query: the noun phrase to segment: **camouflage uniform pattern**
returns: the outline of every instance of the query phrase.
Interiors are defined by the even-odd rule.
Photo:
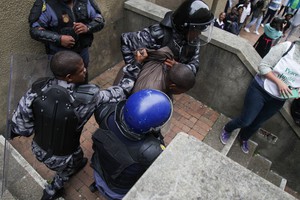
[[[89,104],[81,105],[73,109],[77,117],[78,115],[79,122],[76,129],[80,130],[93,114],[96,108],[102,104],[110,102],[117,102],[126,98],[126,94],[130,92],[133,87],[134,82],[140,71],[141,65],[137,63],[134,64],[129,64],[124,67],[123,71],[125,75],[118,86],[113,86],[103,90],[98,89],[95,94],[93,100]],[[69,178],[72,175],[76,172],[78,167],[81,163],[83,158],[83,152],[80,146],[78,148],[73,154],[66,156],[57,156],[53,155],[49,157],[46,151],[38,146],[33,140],[32,142],[32,150],[37,159],[45,164],[50,169],[56,171],[56,174],[51,183],[47,185],[45,189],[49,195],[54,195],[56,191],[62,188],[64,184]],[[32,107],[33,102],[37,96],[37,92],[35,94],[31,88],[20,100],[17,108],[12,117],[12,131],[18,135],[28,137],[34,133],[34,119]],[[59,85],[67,89],[72,98],[75,98],[72,95],[75,84],[56,79],[52,79],[41,89],[44,90],[54,85]]]
[[[155,24],[140,31],[134,32],[123,33],[121,37],[121,42],[122,44],[121,49],[125,63],[130,63],[134,62],[134,51],[141,48],[154,49],[156,50],[162,47],[167,46],[171,49],[174,55],[174,59],[178,62],[182,63],[192,70],[195,75],[197,74],[199,66],[199,58],[200,48],[199,46],[193,47],[189,46],[183,35],[179,34],[173,29],[161,25]],[[173,33],[169,36],[170,38],[165,45],[164,37],[169,37],[164,34],[164,29],[169,29]]]

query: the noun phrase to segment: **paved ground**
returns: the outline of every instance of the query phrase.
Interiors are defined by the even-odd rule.
[[[165,135],[165,141],[168,145],[174,137],[176,133],[182,131],[194,136],[200,140],[203,140],[220,114],[200,102],[185,94],[174,96],[174,113],[168,128],[169,128]],[[86,199],[90,200],[95,199],[106,199],[98,193],[91,193],[88,187],[93,181],[93,171],[88,164],[84,169],[79,172],[76,176],[72,177],[70,181],[66,184],[65,189],[64,198],[68,200]],[[35,159],[32,154],[30,145],[31,139],[25,138],[15,138],[12,143],[13,145],[36,170],[45,180],[50,180],[53,175],[53,172],[49,170]],[[84,150],[85,156],[90,159],[92,154],[92,144],[91,137],[93,132],[98,128],[94,118],[91,118],[85,126],[81,139],[81,145]],[[100,87],[105,88],[109,87],[112,83],[119,69],[123,65],[120,62],[119,64],[105,72],[90,82],[97,83]],[[242,29],[240,36],[248,39],[251,44],[254,44],[259,37],[253,33],[247,33]],[[260,33],[264,32],[260,28]]]

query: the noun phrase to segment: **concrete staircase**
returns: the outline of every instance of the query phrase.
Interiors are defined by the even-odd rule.
[[[250,140],[249,143],[249,154],[244,154],[240,148],[240,144],[237,138],[239,130],[235,130],[232,135],[228,143],[225,146],[221,143],[219,138],[221,131],[224,126],[230,119],[225,116],[221,114],[220,116],[208,134],[203,141],[203,142],[207,144],[231,159],[265,179],[284,190],[287,182],[287,180],[279,175],[275,172],[271,170],[272,162],[262,156],[256,152],[257,143]]]
[[[254,164],[258,161],[266,162],[259,156],[253,155],[248,163],[247,167],[251,168],[255,171],[250,171],[227,156],[218,151],[191,135],[181,132],[179,132],[163,152],[143,175],[123,199],[126,200],[147,200],[170,199],[174,200],[191,199],[213,199],[224,200],[233,199],[254,200],[259,199],[286,200],[290,199],[295,200],[294,197],[260,176],[265,173],[266,168],[255,169],[257,165],[261,166],[261,163]],[[268,177],[267,173],[264,177]]]

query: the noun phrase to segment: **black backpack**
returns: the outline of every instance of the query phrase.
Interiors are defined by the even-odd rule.
[[[295,99],[292,101],[291,108],[291,114],[294,121],[299,127],[300,125],[300,99]]]
[[[298,99],[293,99],[293,102],[292,100],[290,111],[291,111],[291,115],[295,123],[299,126],[300,126],[300,98]],[[288,50],[284,53],[282,57],[286,55],[292,48],[295,42],[293,42],[290,46]]]

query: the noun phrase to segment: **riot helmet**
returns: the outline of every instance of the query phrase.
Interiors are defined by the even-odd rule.
[[[209,42],[211,38],[211,34],[214,22],[214,15],[210,10],[207,4],[200,0],[186,0],[176,9],[172,15],[172,22],[173,26],[176,30],[178,32],[185,35],[189,45],[193,46],[204,45]],[[202,32],[206,32],[203,36]]]
[[[126,102],[122,110],[123,118],[127,130],[133,133],[133,134],[144,135],[153,131],[155,132],[160,130],[170,119],[173,111],[173,107],[172,102],[168,96],[164,93],[160,91],[152,89],[145,89],[137,92],[131,95]]]

